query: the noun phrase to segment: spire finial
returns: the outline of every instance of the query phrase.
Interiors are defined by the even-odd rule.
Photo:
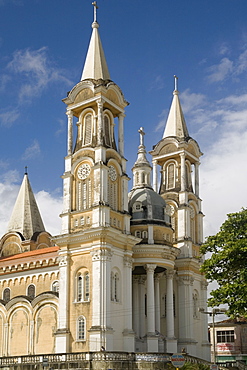
[[[178,78],[175,74],[174,76],[175,90],[176,92],[178,89]]]
[[[143,127],[139,127],[141,128],[137,131],[140,133],[140,145],[144,146],[144,137],[145,133]]]
[[[97,10],[98,8],[97,3],[95,0],[94,2],[92,2],[93,7],[94,5],[94,22],[97,22]]]
[[[23,174],[27,175],[29,173],[27,171],[28,167],[26,165],[25,167],[25,173]]]

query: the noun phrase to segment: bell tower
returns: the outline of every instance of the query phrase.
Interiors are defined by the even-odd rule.
[[[130,235],[130,216],[128,212],[128,177],[126,173],[126,160],[124,156],[124,109],[128,105],[120,88],[111,80],[99,34],[99,25],[97,21],[97,5],[94,1],[94,20],[92,24],[92,33],[80,82],[74,86],[63,101],[67,106],[68,128],[67,155],[65,159],[65,171],[63,177],[63,189],[62,234],[54,239],[60,248],[60,297],[59,328],[56,333],[57,341],[57,352],[78,351],[99,351],[102,345],[106,350],[119,350],[124,348],[129,351],[134,350],[134,341],[131,316],[118,318],[114,311],[123,310],[131,313],[131,289],[129,289],[132,271],[132,247],[136,242],[136,238]],[[83,326],[85,338],[78,337],[78,333]],[[119,341],[113,342],[113,333],[119,337]]]
[[[153,165],[153,185],[155,190],[164,198],[168,205],[174,231],[173,240],[181,250],[181,254],[185,257],[199,257],[199,246],[203,242],[202,225],[202,221],[203,215],[201,211],[201,200],[199,196],[199,159],[202,154],[196,141],[189,136],[179,97],[179,92],[177,88],[177,82],[178,78],[175,76],[175,88],[173,94],[173,98],[162,140],[157,143],[151,152]],[[158,185],[158,166],[160,166],[161,172],[160,182]]]
[[[92,25],[92,34],[81,79],[79,83],[71,90],[63,101],[67,106],[68,126],[68,152],[65,159],[64,188],[64,208],[62,214],[62,233],[78,231],[78,227],[83,226],[88,223],[94,227],[101,226],[109,226],[114,218],[115,212],[122,214],[127,210],[127,184],[129,179],[126,175],[126,161],[124,157],[124,140],[123,135],[124,109],[128,105],[119,87],[111,81],[98,30],[99,26],[96,19],[96,4],[94,1],[95,16]],[[119,230],[126,230],[126,219],[119,215],[116,224]],[[117,121],[118,133],[117,144],[115,138],[115,121]],[[76,122],[77,130],[74,144],[74,122]]]
[[[178,309],[179,313],[178,318],[179,323],[178,344],[178,349],[185,348],[190,354],[195,354],[197,342],[194,338],[193,329],[193,325],[202,335],[201,347],[206,354],[208,350],[208,344],[206,328],[206,324],[202,322],[199,325],[198,308],[198,302],[205,306],[207,301],[206,290],[207,285],[205,278],[200,272],[200,246],[203,241],[203,214],[201,210],[201,200],[199,196],[199,159],[202,154],[196,141],[190,137],[185,120],[180,102],[176,75],[175,78],[175,88],[173,94],[173,98],[162,139],[154,146],[151,152],[153,168],[153,182],[154,188],[163,198],[166,201],[167,207],[166,211],[171,215],[171,223],[173,230],[173,246],[179,249],[180,253],[175,263],[178,279]],[[160,179],[158,179],[158,166],[161,173]]]

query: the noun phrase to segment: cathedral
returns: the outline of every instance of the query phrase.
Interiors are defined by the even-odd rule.
[[[199,168],[201,152],[197,143],[189,134],[180,102],[176,76],[172,102],[163,135],[150,152],[152,163],[147,159],[144,127],[131,134],[140,136],[136,159],[132,169],[133,181],[130,192],[124,149],[124,129],[125,108],[128,104],[119,86],[111,80],[99,33],[99,26],[94,2],[94,20],[92,24],[92,33],[81,78],[64,99],[68,124],[67,139],[67,149],[63,179],[63,208],[61,212],[61,234],[53,236],[46,231],[26,172],[6,232],[0,240],[0,357],[47,354],[61,354],[105,351],[110,352],[145,353],[177,353],[184,352],[202,359],[209,360],[210,347],[208,340],[207,315],[202,315],[197,308],[206,308],[207,296],[207,283],[200,270],[201,261],[200,246],[203,241],[203,216],[199,191]]]

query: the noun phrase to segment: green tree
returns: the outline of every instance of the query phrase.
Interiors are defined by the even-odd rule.
[[[229,309],[227,313],[231,317],[235,317],[242,316],[247,317],[247,209],[243,208],[240,212],[228,214],[227,219],[222,225],[219,232],[213,236],[209,236],[201,248],[202,254],[210,253],[210,257],[206,259],[202,266],[201,271],[204,272],[206,277],[210,282],[215,281],[218,283],[218,287],[210,293],[211,297],[208,302],[212,308],[221,304],[228,304]]]

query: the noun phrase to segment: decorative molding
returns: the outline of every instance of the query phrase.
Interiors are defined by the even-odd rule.
[[[99,249],[101,250],[97,250],[91,251],[92,259],[93,262],[98,261],[111,261],[113,255],[112,251],[110,251],[106,249]]]

